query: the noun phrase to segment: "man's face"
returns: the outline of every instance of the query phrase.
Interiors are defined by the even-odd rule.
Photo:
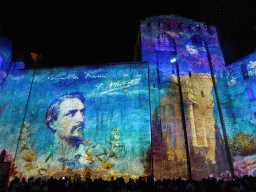
[[[82,133],[84,126],[85,115],[84,117],[85,108],[84,104],[79,99],[75,98],[71,98],[63,101],[60,105],[60,109],[57,120],[53,122],[52,127],[56,130],[56,134],[62,138],[72,137],[73,136],[80,136],[82,139]]]

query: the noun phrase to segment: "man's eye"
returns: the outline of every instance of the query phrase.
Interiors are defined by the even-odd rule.
[[[84,116],[85,110],[85,109],[83,109],[80,111]]]
[[[74,117],[75,113],[76,115],[77,110],[73,110],[69,112],[66,116],[70,116]]]

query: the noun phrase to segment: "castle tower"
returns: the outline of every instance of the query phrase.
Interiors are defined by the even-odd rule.
[[[212,91],[213,87],[207,54],[206,45],[208,48],[215,74],[221,74],[225,67],[223,55],[219,43],[216,28],[212,26],[207,26],[200,22],[174,15],[164,15],[147,18],[141,22],[141,41],[142,61],[149,63],[151,111],[159,110],[160,123],[162,134],[161,138],[162,144],[166,148],[161,150],[167,151],[168,160],[162,158],[162,162],[153,162],[153,167],[155,172],[159,173],[158,166],[154,166],[154,164],[162,164],[164,166],[172,161],[184,162],[187,160],[184,139],[184,133],[182,123],[179,91],[177,83],[177,72],[176,63],[178,63],[180,74],[183,100],[183,104],[185,108],[185,115],[187,130],[187,135],[191,160],[194,156],[199,157],[216,166],[215,145],[216,147],[214,121],[214,97]],[[177,172],[182,172],[183,168],[177,166]],[[161,178],[166,176],[160,174],[155,177]],[[152,151],[153,156],[158,153]],[[152,148],[159,150],[156,146]],[[185,178],[186,173],[183,173]]]
[[[197,73],[192,73],[191,76],[185,76],[181,77],[181,83],[183,86],[182,92],[184,100],[183,100],[185,107],[188,139],[190,148],[197,154],[200,154],[208,159],[214,163],[215,163],[215,134],[213,110],[214,106],[212,92],[212,88],[213,86],[211,77],[209,74]],[[174,157],[174,153],[176,154],[179,160],[184,160],[185,154],[185,149],[183,145],[184,139],[183,130],[181,120],[181,115],[179,110],[180,102],[179,94],[177,85],[173,83],[175,80],[175,76],[171,76],[172,82],[169,89],[169,93],[162,95],[160,104],[161,110],[162,126],[164,131],[163,134],[168,147],[169,156],[170,158]]]

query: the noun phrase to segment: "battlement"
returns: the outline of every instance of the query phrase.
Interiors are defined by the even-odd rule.
[[[185,84],[189,84],[189,81],[190,83],[192,79],[194,80],[198,79],[203,80],[212,81],[212,78],[210,74],[200,73],[193,73],[192,71],[191,76],[192,77],[188,76],[181,76],[180,78],[182,85]],[[170,81],[174,83],[174,84],[178,84],[178,81],[177,76],[173,75],[170,76]]]
[[[147,28],[152,28],[160,30],[176,31],[185,32],[192,32],[190,33],[196,32],[207,33],[211,35],[216,34],[217,34],[217,31],[215,26],[210,26],[204,25],[204,22],[198,22],[191,19],[189,19],[175,15],[165,15],[161,16],[158,16],[147,18],[141,22],[143,27],[143,25],[149,27]]]
[[[208,80],[212,81],[212,78],[210,74],[200,73],[193,73],[192,71],[191,76],[191,78],[197,79],[201,79]]]

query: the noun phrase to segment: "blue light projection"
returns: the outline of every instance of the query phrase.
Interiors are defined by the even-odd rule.
[[[52,175],[58,177],[69,173],[62,170],[66,166],[75,173],[84,175],[85,168],[92,171],[93,178],[102,177],[108,180],[121,174],[126,174],[127,177],[143,175],[146,162],[146,152],[150,145],[151,140],[149,98],[148,79],[148,66],[146,62],[137,64],[107,65],[101,66],[34,70],[25,70],[8,76],[8,80],[3,84],[1,95],[1,148],[8,149],[10,154],[15,154],[17,144],[19,140],[15,163],[23,175]],[[4,138],[8,138],[7,142]]]
[[[187,178],[186,156],[183,127],[182,125],[180,95],[178,87],[176,61],[179,67],[183,101],[184,99],[185,117],[189,147],[189,152],[192,175],[192,179],[201,179],[205,177],[214,176],[218,178],[230,179],[230,175],[222,128],[216,100],[216,94],[214,90],[209,65],[210,60],[217,80],[217,86],[227,134],[236,176],[251,175],[256,166],[256,160],[255,156],[256,152],[256,121],[253,114],[256,110],[255,95],[255,53],[241,61],[226,68],[221,49],[218,40],[216,28],[212,27],[206,27],[201,23],[174,15],[164,15],[148,18],[141,23],[142,61],[148,61],[149,63],[151,82],[150,87],[151,97],[152,123],[152,152],[153,172],[155,177],[160,179],[167,178],[180,177]],[[208,47],[210,58],[208,58],[206,43]]]
[[[213,88],[213,83],[209,65],[209,60],[213,65],[225,127],[232,160],[236,176],[251,175],[256,171],[256,101],[255,97],[256,87],[256,52],[231,65],[226,68],[215,27],[208,28],[199,22],[173,15],[148,18],[141,22],[141,36],[142,58],[144,62],[125,64],[60,68],[31,70],[10,70],[8,74],[3,67],[3,74],[0,99],[0,139],[1,149],[7,149],[7,160],[12,162],[11,177],[41,176],[58,178],[62,176],[69,176],[73,178],[79,173],[83,180],[90,175],[92,179],[99,178],[109,180],[113,177],[124,177],[126,181],[145,175],[153,174],[156,179],[173,178],[181,178],[188,179],[188,162],[185,145],[185,136],[182,121],[181,104],[183,104],[187,132],[188,146],[192,178],[198,180],[211,176],[221,179],[230,180],[231,176],[223,135],[223,130],[217,105],[217,96]],[[178,81],[177,64],[179,68],[183,103],[181,103]],[[3,54],[3,60],[8,62],[9,54]]]

